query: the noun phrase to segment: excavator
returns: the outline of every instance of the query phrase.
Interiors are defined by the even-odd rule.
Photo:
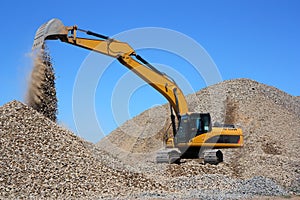
[[[49,21],[38,28],[34,40],[33,49],[40,49],[44,44],[45,40],[58,40],[79,47],[115,58],[122,64],[141,78],[165,97],[168,101],[170,105],[170,112],[172,129],[172,133],[166,133],[164,140],[164,148],[158,151],[156,157],[157,163],[180,163],[180,159],[187,158],[204,158],[204,163],[217,164],[223,161],[223,153],[218,149],[227,148],[238,148],[243,146],[243,133],[241,129],[233,126],[226,126],[212,127],[211,117],[209,113],[203,113],[189,112],[187,103],[184,94],[173,79],[166,74],[160,71],[136,53],[134,49],[129,44],[92,31],[80,29],[77,25],[71,26],[64,26],[60,20],[54,18]],[[90,37],[78,37],[79,33],[88,35]]]

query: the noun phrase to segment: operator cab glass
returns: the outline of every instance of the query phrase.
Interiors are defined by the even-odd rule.
[[[211,130],[211,118],[209,113],[193,113],[191,114],[182,116],[180,122],[177,132],[176,136],[175,136],[177,143],[184,142],[189,142],[189,140],[198,135],[212,131]]]

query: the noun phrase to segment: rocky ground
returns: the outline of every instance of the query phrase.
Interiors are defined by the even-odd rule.
[[[232,123],[242,128],[244,132],[245,146],[241,149],[230,149],[224,150],[224,162],[218,165],[203,164],[198,160],[183,160],[181,164],[156,164],[154,159],[156,151],[162,147],[161,137],[169,127],[168,105],[153,108],[128,121],[95,145],[87,142],[61,127],[34,110],[17,101],[10,102],[0,107],[0,198],[14,199],[19,198],[59,198],[96,199],[100,198],[113,199],[245,199],[291,198],[296,199],[300,196],[300,161],[297,151],[300,146],[300,99],[283,92],[275,88],[247,79],[237,79],[223,82],[209,87],[187,97],[191,111],[204,112],[210,112],[214,123]]]

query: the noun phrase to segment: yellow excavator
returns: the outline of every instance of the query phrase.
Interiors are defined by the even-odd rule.
[[[93,51],[116,58],[119,62],[140,77],[164,96],[170,104],[171,115],[172,133],[166,134],[165,143],[165,148],[157,152],[156,159],[157,163],[178,163],[181,158],[198,158],[199,156],[204,158],[204,163],[216,164],[223,161],[223,153],[217,149],[225,148],[237,148],[243,146],[243,134],[241,128],[236,128],[232,125],[228,126],[212,127],[211,117],[209,113],[199,113],[189,112],[187,102],[183,93],[174,80],[164,73],[160,71],[136,53],[132,47],[128,44],[114,39],[107,36],[86,30],[80,29],[76,26],[64,26],[62,22],[58,19],[52,19],[38,28],[34,40],[33,49],[41,48],[46,40],[57,40]],[[88,38],[77,37],[79,32],[91,36]]]

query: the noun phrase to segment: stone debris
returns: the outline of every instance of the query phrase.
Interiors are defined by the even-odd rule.
[[[239,79],[226,81],[206,88],[192,95],[187,96],[188,101],[191,111],[202,112],[210,112],[214,123],[232,123],[242,128],[244,132],[245,146],[241,149],[224,149],[224,162],[217,165],[202,164],[201,160],[182,160],[181,164],[155,164],[155,154],[157,150],[163,147],[161,139],[169,127],[168,105],[158,106],[146,111],[125,123],[97,144],[89,143],[66,130],[33,109],[17,101],[13,101],[0,107],[0,199],[34,198],[61,199],[253,199],[269,197],[278,199],[287,197],[300,195],[300,160],[297,152],[300,146],[300,104],[299,97],[294,97],[272,87],[247,79]]]

